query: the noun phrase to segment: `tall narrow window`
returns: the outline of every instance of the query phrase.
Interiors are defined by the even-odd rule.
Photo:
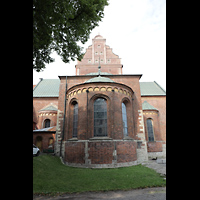
[[[102,98],[99,98],[95,100],[94,105],[94,136],[96,137],[100,137],[107,136],[107,105],[106,100]]]
[[[77,133],[78,119],[78,104],[77,101],[74,105],[74,109],[73,114],[74,112],[73,117],[73,137],[77,137]]]
[[[46,128],[50,127],[50,119],[46,119],[44,122],[44,128]]]
[[[128,132],[127,117],[126,106],[123,102],[122,104],[122,113],[123,127],[123,132],[124,136],[128,136]]]
[[[153,126],[152,119],[147,119],[147,125],[148,139],[150,141],[154,141],[154,139]]]

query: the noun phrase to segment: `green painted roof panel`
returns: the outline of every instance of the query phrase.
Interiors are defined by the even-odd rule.
[[[60,79],[42,79],[35,87],[33,91],[33,97],[58,97],[59,95],[59,91]]]
[[[113,75],[111,73],[105,72],[100,72],[100,74],[101,75]],[[87,75],[98,75],[99,73],[99,72],[95,72],[86,74]]]
[[[158,83],[154,81],[155,82],[140,82],[141,96],[165,96],[166,94],[165,90],[161,88],[161,87]]]
[[[33,97],[58,97],[59,95],[59,91],[60,79],[43,79],[37,84],[33,90]],[[165,96],[166,94],[165,90],[163,90],[159,84],[154,81],[155,82],[140,82],[141,96]],[[110,79],[105,77],[96,77],[86,81],[86,83],[91,82],[115,82]]]
[[[145,100],[142,104],[142,109],[145,110],[159,110],[157,109],[151,105],[146,101]]]
[[[44,108],[39,111],[57,111],[58,110],[55,106],[51,105],[49,106]]]
[[[109,78],[105,77],[98,76],[98,77],[93,78],[86,81],[85,83],[99,82],[115,82]]]

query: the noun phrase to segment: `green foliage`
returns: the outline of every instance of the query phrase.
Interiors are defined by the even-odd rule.
[[[66,166],[62,164],[59,157],[52,156],[48,155],[41,155],[41,156],[33,158],[33,193],[38,195],[38,193],[42,194],[68,193],[94,191],[122,190],[126,190],[130,189],[139,188],[166,186],[166,180],[157,173],[154,170],[141,165],[136,165],[136,166],[112,169],[93,169],[75,168]]]
[[[49,63],[54,61],[50,56],[52,50],[56,50],[57,54],[61,56],[63,62],[68,63],[70,59],[74,61],[76,57],[79,61],[84,56],[81,52],[82,48],[76,43],[80,41],[83,45],[89,38],[89,35],[94,28],[98,26],[98,22],[102,19],[104,15],[103,11],[105,6],[108,5],[108,0],[33,0],[33,67],[38,72],[45,67],[45,63]]]

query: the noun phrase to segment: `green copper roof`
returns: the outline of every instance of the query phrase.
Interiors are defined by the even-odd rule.
[[[59,95],[59,91],[60,79],[43,79],[37,84],[33,90],[33,97],[58,97]],[[140,82],[141,96],[165,96],[166,94],[165,90],[163,90],[159,84],[154,81],[155,82]],[[87,80],[86,83],[93,82],[114,82],[114,81],[108,78],[99,76],[101,77],[97,77]]]
[[[59,91],[60,79],[42,79],[35,87],[33,90],[33,97],[58,97],[59,95]]]
[[[101,75],[113,75],[111,73],[105,72],[100,72],[100,74]],[[99,73],[99,72],[94,72],[86,74],[87,75],[98,75]]]
[[[86,81],[85,83],[99,82],[115,82],[109,78],[99,76],[94,78],[93,78]]]
[[[157,109],[151,105],[146,101],[145,100],[142,104],[142,109],[145,110],[159,110]]]
[[[44,108],[39,111],[57,111],[58,109],[52,105],[49,106]]]
[[[162,88],[156,81],[152,82],[140,82],[141,96],[165,96],[166,94],[165,90],[163,89]]]

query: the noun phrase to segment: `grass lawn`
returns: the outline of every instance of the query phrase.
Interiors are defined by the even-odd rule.
[[[33,157],[33,194],[42,194],[68,193],[94,191],[122,190],[126,190],[136,188],[155,187],[162,186],[166,186],[166,180],[152,169],[146,167],[141,165],[136,165],[136,166],[120,168],[110,169],[95,169],[75,168],[66,166],[62,164],[59,157],[48,155],[42,155],[38,157]]]

